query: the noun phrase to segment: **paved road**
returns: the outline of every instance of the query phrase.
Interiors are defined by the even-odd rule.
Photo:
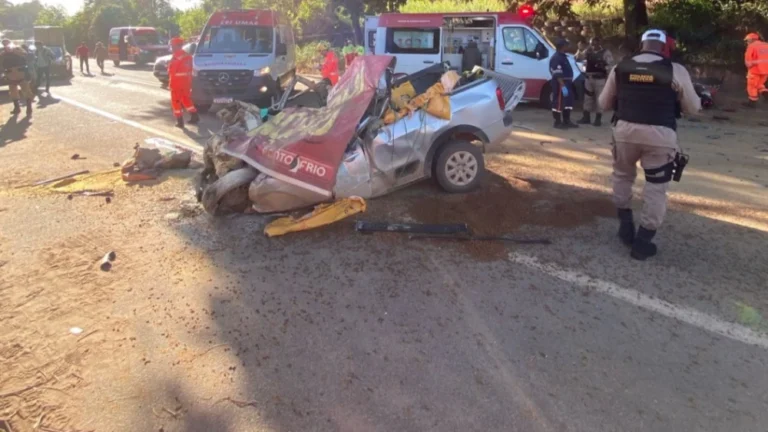
[[[549,129],[547,113],[521,108],[516,120],[536,131],[520,130],[489,159],[496,173],[508,173],[516,188],[507,195],[483,194],[468,208],[462,197],[446,197],[425,185],[371,203],[370,220],[424,220],[447,209],[470,220],[483,212],[493,224],[519,219],[519,234],[553,238],[553,246],[475,246],[411,242],[395,236],[357,236],[346,222],[325,230],[269,240],[262,237],[263,217],[241,216],[212,220],[189,209],[189,176],[181,175],[145,188],[118,187],[113,204],[20,192],[12,187],[81,168],[102,170],[127,157],[133,144],[157,135],[192,145],[200,144],[219,126],[213,115],[186,131],[174,129],[166,94],[148,70],[107,68],[111,76],[75,77],[69,85],[58,85],[30,124],[11,120],[3,112],[3,142],[0,146],[0,269],[0,303],[13,306],[0,314],[10,331],[0,338],[0,346],[22,348],[0,351],[0,366],[12,372],[0,380],[0,395],[22,387],[24,381],[54,374],[61,379],[19,397],[0,397],[0,417],[18,411],[12,421],[25,431],[44,413],[43,423],[62,430],[265,431],[765,431],[768,424],[768,339],[760,311],[768,311],[767,204],[752,176],[692,170],[692,177],[705,178],[716,193],[691,183],[681,189],[659,240],[662,255],[645,263],[632,262],[615,239],[615,221],[604,211],[609,155],[603,141],[608,130],[582,132],[578,139],[560,139]],[[93,273],[90,262],[111,247],[121,257],[110,274]],[[761,147],[743,157],[762,168]],[[67,356],[54,373],[47,366],[65,352]],[[66,328],[83,327],[86,338],[69,335]],[[88,157],[83,161],[68,160],[74,152]],[[728,194],[729,187],[746,191],[744,196]],[[487,214],[509,214],[503,222]]]

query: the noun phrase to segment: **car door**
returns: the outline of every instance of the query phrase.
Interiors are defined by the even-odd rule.
[[[441,28],[385,28],[383,32],[385,37],[384,54],[396,56],[397,60],[395,72],[409,74],[414,73],[441,62],[441,38],[442,32]]]
[[[495,67],[497,71],[522,79],[526,82],[525,99],[534,100],[539,100],[542,90],[551,77],[549,70],[549,59],[553,51],[551,47],[525,25],[505,25],[497,27],[496,62]]]

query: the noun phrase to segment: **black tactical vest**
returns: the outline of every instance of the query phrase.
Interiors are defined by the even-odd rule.
[[[607,76],[607,65],[604,59],[605,49],[600,49],[602,50],[590,52],[587,56],[586,61],[586,73],[599,75],[601,74]]]
[[[615,76],[617,87],[617,106],[616,115],[618,119],[634,123],[663,126],[676,130],[676,119],[679,115],[679,106],[677,95],[672,86],[673,78],[673,70],[672,63],[669,59],[661,58],[657,61],[648,63],[635,62],[633,58],[626,58],[616,68]]]

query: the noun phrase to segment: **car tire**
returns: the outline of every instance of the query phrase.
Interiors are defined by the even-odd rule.
[[[551,109],[552,103],[551,87],[549,83],[546,83],[542,88],[539,102],[539,106],[544,109]]]
[[[480,148],[467,141],[461,140],[455,140],[447,143],[440,149],[434,172],[438,183],[444,190],[450,193],[463,193],[468,192],[478,187],[485,173],[483,153]]]
[[[198,113],[203,114],[207,113],[210,109],[212,105],[210,104],[195,104],[195,108],[197,109]]]
[[[115,67],[119,67],[120,65],[120,61],[118,60],[113,60],[113,63]]]

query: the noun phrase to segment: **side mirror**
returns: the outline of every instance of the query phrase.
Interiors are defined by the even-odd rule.
[[[197,46],[197,44],[196,43],[192,43],[190,46],[190,50],[189,54],[194,54],[196,50]]]
[[[543,44],[539,42],[536,47],[535,50],[536,58],[539,60],[548,58],[548,54],[549,54],[547,49]]]
[[[279,56],[283,56],[287,55],[287,47],[285,43],[278,43],[276,47],[276,55]]]

